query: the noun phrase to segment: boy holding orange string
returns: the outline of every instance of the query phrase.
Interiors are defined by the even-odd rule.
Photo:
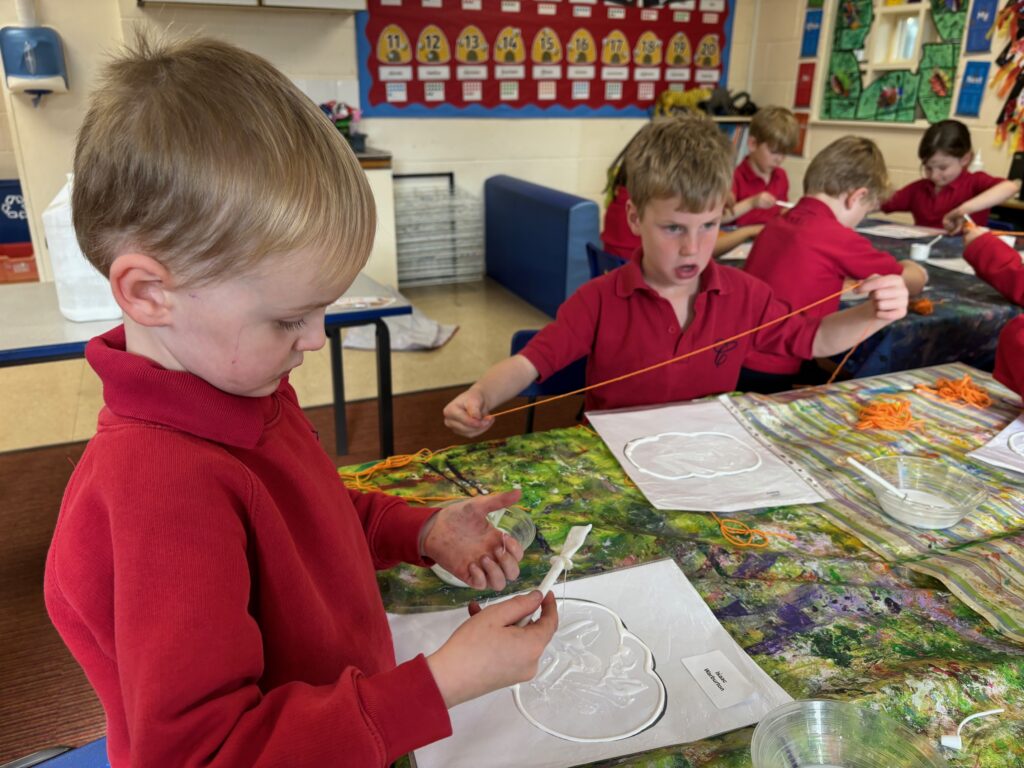
[[[1024,267],[1020,253],[983,227],[968,227],[964,234],[965,245],[964,258],[974,269],[978,276],[990,284],[1006,298],[1017,305],[1024,306]],[[1010,321],[1001,331],[996,354],[995,378],[1024,397],[1024,314]]]
[[[898,261],[890,254],[876,249],[868,239],[853,230],[886,197],[890,188],[884,158],[872,140],[852,135],[837,139],[814,157],[804,177],[805,194],[788,214],[770,222],[754,244],[744,269],[769,284],[777,297],[792,307],[803,306],[816,298],[840,291],[846,279],[860,280],[874,274],[901,276],[912,296],[920,293],[927,282],[927,271],[911,260]],[[824,380],[821,369],[797,355],[757,350],[750,356],[740,377],[740,389],[768,393],[791,389],[796,383],[817,384]],[[811,317],[824,317],[839,309],[839,296],[808,311]]]
[[[755,350],[809,357],[839,353],[853,345],[865,331],[872,332],[905,315],[908,295],[904,282],[896,276],[871,277],[860,287],[871,296],[864,304],[821,320],[790,312],[765,283],[738,270],[710,261],[732,177],[731,147],[715,125],[707,122],[670,119],[646,125],[628,149],[629,223],[643,244],[637,256],[620,268],[581,286],[559,309],[556,319],[539,332],[521,352],[497,364],[444,408],[445,424],[461,435],[476,436],[487,430],[493,422],[490,412],[539,377],[544,378],[587,355],[587,384],[599,386],[587,392],[587,408],[600,409],[649,405],[685,400],[733,390],[746,357]],[[638,375],[642,369],[710,346],[710,350]],[[619,376],[625,380],[602,384]]]

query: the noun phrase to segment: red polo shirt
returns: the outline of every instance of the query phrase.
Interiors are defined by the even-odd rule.
[[[616,190],[614,198],[609,204],[605,212],[604,229],[601,234],[604,251],[629,260],[641,245],[640,237],[634,234],[628,226],[626,206],[629,196],[625,186],[619,186]]]
[[[542,380],[581,357],[588,356],[586,379],[589,385],[635,371],[729,337],[786,313],[788,308],[774,297],[769,286],[737,269],[710,262],[702,274],[693,307],[693,319],[687,328],[681,330],[671,304],[644,281],[639,254],[620,268],[582,285],[559,309],[555,320],[539,332],[521,352],[537,369]],[[732,341],[683,361],[587,392],[587,409],[604,409],[675,402],[734,390],[742,367],[753,349],[810,358],[813,342],[820,320],[798,315],[740,340]]]
[[[873,274],[902,274],[902,268],[892,255],[875,249],[867,239],[841,224],[826,204],[812,197],[803,197],[787,215],[769,223],[755,241],[745,267],[746,271],[766,282],[778,298],[795,308],[803,306],[841,289],[845,278],[863,279]],[[802,359],[797,355],[783,355],[758,352],[751,355],[747,367],[760,372],[783,374],[797,373]],[[839,309],[839,297],[807,311],[810,316],[821,318]]]
[[[897,191],[882,206],[882,212],[888,212],[911,211],[915,225],[937,228],[943,228],[942,218],[953,209],[1004,180],[984,173],[964,171],[948,185],[938,190],[930,180],[921,179],[905,186]],[[971,214],[972,220],[979,225],[987,224],[989,212],[985,210]]]
[[[985,234],[975,240],[965,249],[964,256],[982,279],[989,283],[1011,302],[1024,306],[1024,266],[1019,253],[992,234]],[[1024,398],[1024,316],[1019,316],[1008,323],[1000,334],[996,357],[995,377]]]
[[[789,187],[787,173],[780,167],[774,168],[767,183],[756,172],[747,157],[734,170],[732,190],[736,200],[738,202],[765,191],[773,195],[778,201],[788,201],[788,191]],[[735,220],[736,226],[742,226],[765,223],[779,216],[782,210],[778,205],[768,209],[760,209],[756,208]]]

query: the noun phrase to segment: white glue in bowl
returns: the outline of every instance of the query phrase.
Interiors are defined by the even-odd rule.
[[[488,519],[494,526],[510,535],[518,542],[524,551],[531,545],[536,536],[536,526],[527,512],[517,508],[507,508],[488,513]],[[469,586],[436,563],[431,568],[436,575],[447,584],[458,587],[469,588]]]
[[[866,707],[844,702],[825,700],[807,700],[792,702],[772,710],[756,725],[751,746],[753,768],[945,768],[948,764],[932,744],[899,723]]]
[[[929,258],[931,246],[928,244],[915,243],[910,245],[910,251],[909,255],[912,260],[917,261],[925,261]]]
[[[899,489],[901,496],[866,478],[879,504],[885,513],[899,521],[912,526],[929,529],[945,529],[957,524],[986,498],[987,490],[982,484],[966,472],[940,459],[900,456],[885,456],[868,461],[867,467]]]

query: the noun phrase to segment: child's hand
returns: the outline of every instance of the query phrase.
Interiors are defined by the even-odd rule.
[[[474,589],[504,590],[508,580],[518,579],[519,571],[518,562],[522,559],[523,553],[521,546],[514,538],[492,526],[487,517],[488,513],[510,506],[519,500],[521,492],[517,490],[480,496],[444,507],[425,524],[421,552]]]
[[[763,209],[769,209],[776,205],[777,200],[773,195],[766,191],[764,191],[755,196],[754,205],[756,208]]]
[[[470,607],[471,618],[462,624],[442,647],[426,659],[446,704],[449,708],[492,691],[532,679],[536,675],[538,661],[558,626],[557,608],[551,591],[542,600],[539,590],[518,596],[481,610],[474,602]],[[532,614],[539,607],[543,608],[540,618],[522,628],[515,626],[519,620]]]
[[[906,316],[909,296],[908,288],[901,275],[873,275],[864,281],[857,293],[869,293],[874,307],[874,315],[876,319],[891,322]]]
[[[991,232],[988,228],[977,226],[964,228],[963,237],[965,246],[969,245],[982,235]]]
[[[482,393],[476,387],[472,387],[455,398],[443,409],[444,424],[453,431],[460,435],[467,437],[476,437],[490,428],[494,422],[494,418],[490,416]]]
[[[965,217],[966,213],[959,206],[950,211],[943,217],[942,224],[949,234],[958,234],[963,231],[966,221]]]

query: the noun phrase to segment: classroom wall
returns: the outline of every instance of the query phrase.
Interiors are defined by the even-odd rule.
[[[760,0],[757,24],[753,34],[753,61],[750,91],[759,105],[776,104],[790,107],[793,102],[805,4],[789,0]],[[865,136],[876,142],[886,159],[892,181],[897,188],[920,178],[920,164],[917,157],[917,146],[927,124],[907,125],[831,121],[817,122],[812,117],[803,158],[788,158],[785,166],[790,178],[791,198],[801,194],[803,176],[813,155],[841,136],[852,134]],[[981,154],[985,171],[1002,177],[1008,173],[1012,152],[1005,148],[994,148],[995,122],[1002,104],[992,91],[986,90],[979,118],[960,118],[970,127],[973,145]],[[826,0],[815,86],[812,116],[816,112],[826,75],[828,48],[838,0]],[[962,56],[956,82],[961,82],[964,61],[993,61],[1007,39],[996,37],[991,54]],[[998,71],[993,64],[990,78]]]
[[[32,108],[28,97],[5,95],[9,116],[10,149],[6,149],[4,132],[0,129],[0,173],[21,177],[42,277],[52,279],[39,216],[59,190],[71,168],[75,136],[86,108],[88,93],[107,52],[117,46],[138,22],[179,33],[200,32],[216,36],[261,54],[293,78],[354,78],[356,74],[355,25],[352,15],[327,12],[148,5],[140,9],[134,0],[36,0],[38,22],[54,27],[64,39],[71,92],[46,98],[37,110]],[[458,185],[480,194],[485,178],[502,172],[600,201],[606,166],[644,122],[645,118],[569,119],[380,118],[363,121],[371,145],[392,151],[395,173],[455,171]],[[747,89],[757,0],[736,0],[728,86],[735,90]],[[15,0],[0,0],[0,24],[15,24]]]

